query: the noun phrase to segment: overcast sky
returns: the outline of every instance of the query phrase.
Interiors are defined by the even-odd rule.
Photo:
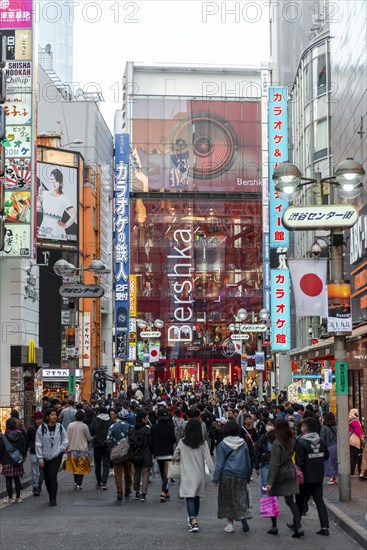
[[[150,0],[127,2],[112,0],[101,0],[94,2],[87,0],[79,0],[80,4],[74,8],[75,17],[74,30],[74,82],[79,82],[85,90],[89,83],[97,82],[101,88],[105,101],[101,106],[101,110],[111,130],[113,129],[113,119],[115,110],[121,107],[121,83],[126,61],[142,62],[146,64],[165,63],[230,65],[249,65],[256,66],[269,60],[268,2],[262,0],[239,2],[203,2],[199,0],[168,0],[164,1]]]

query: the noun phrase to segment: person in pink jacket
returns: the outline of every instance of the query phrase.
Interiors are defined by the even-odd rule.
[[[348,416],[350,440],[349,439],[350,449],[350,453],[351,475],[356,476],[358,475],[355,471],[359,454],[361,450],[364,440],[364,434],[363,429],[359,420],[359,415],[357,409],[351,409]]]

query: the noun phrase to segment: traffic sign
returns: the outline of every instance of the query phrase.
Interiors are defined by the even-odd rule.
[[[237,340],[248,340],[250,336],[248,335],[250,334],[232,334],[231,337],[231,339],[236,341]]]
[[[101,298],[104,294],[104,289],[100,285],[96,285],[70,284],[64,284],[60,287],[59,292],[62,297],[73,298]]]
[[[247,324],[241,326],[241,331],[246,332],[264,332],[267,330],[267,326],[264,324]]]

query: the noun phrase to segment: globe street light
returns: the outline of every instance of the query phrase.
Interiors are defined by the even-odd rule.
[[[320,205],[324,189],[323,184],[328,183],[337,186],[342,197],[355,198],[362,188],[362,181],[365,171],[360,163],[351,158],[349,158],[339,164],[334,175],[321,179],[321,174],[317,173],[315,178],[307,178],[303,177],[297,166],[291,163],[280,163],[274,171],[273,176],[276,190],[282,193],[291,194],[302,185],[316,184]],[[338,470],[339,492],[340,501],[350,501],[351,499],[349,440],[348,409],[348,391],[342,390],[337,383],[336,396],[338,419],[338,458],[339,466]],[[342,281],[344,277],[343,244],[343,233],[341,228],[346,226],[341,224],[340,227],[330,225],[330,236],[329,277],[331,281]],[[338,377],[342,368],[347,367],[346,356],[346,334],[334,332],[334,353]],[[319,228],[325,229],[321,223]],[[331,208],[337,205],[327,205]],[[317,229],[314,224],[313,229]]]

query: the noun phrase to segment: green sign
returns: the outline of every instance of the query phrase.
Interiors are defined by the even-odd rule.
[[[71,394],[75,394],[76,390],[76,376],[74,375],[70,375],[69,373],[68,380],[68,393]]]
[[[348,363],[344,361],[342,362],[336,362],[335,365],[336,389],[336,394],[339,395],[348,394]]]

